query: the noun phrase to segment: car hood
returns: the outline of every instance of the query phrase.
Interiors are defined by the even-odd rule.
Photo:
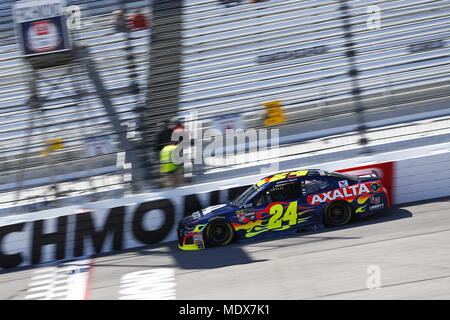
[[[215,216],[224,215],[233,212],[235,212],[236,208],[226,204],[219,204],[221,205],[216,205],[205,208],[195,212],[190,215],[183,218],[181,223],[184,224],[189,224],[204,219],[209,219]]]
[[[233,211],[236,209],[226,204],[221,204],[219,205],[211,206],[206,208],[199,211],[202,216],[206,216],[206,215],[210,216],[228,213],[228,212]]]

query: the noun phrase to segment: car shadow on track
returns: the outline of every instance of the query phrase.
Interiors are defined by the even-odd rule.
[[[412,218],[412,213],[409,211],[396,206],[394,206],[386,210],[381,211],[375,214],[365,217],[353,217],[349,224],[339,227],[334,227],[325,229],[326,231],[344,229],[358,227],[360,226],[386,222],[401,219],[408,218]]]
[[[264,239],[258,239],[236,243],[223,247],[210,248],[205,250],[188,252],[178,250],[176,242],[172,243],[168,246],[178,266],[182,269],[210,269],[242,264],[247,264],[269,260],[270,259],[257,260],[253,260],[245,250],[245,245],[247,244],[265,247],[266,243],[269,248],[273,244],[273,240],[287,239],[292,238],[305,238],[305,242],[311,242],[326,241],[344,239],[357,239],[360,237],[337,237],[326,234],[331,231],[341,230],[402,219],[413,217],[410,211],[396,207],[392,208],[364,218],[359,217],[352,220],[349,224],[339,227],[325,228],[316,231],[306,230],[300,230],[296,233],[292,234]],[[298,245],[298,241],[291,243],[283,241],[283,244],[277,243],[277,247],[285,247]]]
[[[256,260],[252,259],[246,252],[239,243],[234,243],[224,247],[217,247],[199,251],[180,251],[176,244],[169,247],[177,263],[178,267],[185,269],[209,269],[220,268],[229,266],[247,264],[266,261],[269,259]]]
[[[303,230],[299,230],[297,234],[301,236],[317,234],[318,235],[322,235],[332,231],[350,229],[373,224],[382,223],[393,221],[401,219],[410,218],[413,216],[411,212],[407,210],[394,206],[388,209],[372,215],[364,217],[353,217],[351,221],[347,224],[343,226],[323,228],[323,229],[316,231]],[[323,236],[323,238],[327,240],[331,240],[335,237]]]

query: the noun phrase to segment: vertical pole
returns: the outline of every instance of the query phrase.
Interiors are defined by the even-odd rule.
[[[349,6],[346,0],[340,0],[341,4],[339,8],[341,12],[342,27],[346,41],[345,45],[346,49],[345,54],[347,58],[349,66],[349,76],[351,77],[352,87],[352,95],[354,103],[354,110],[357,121],[357,129],[360,136],[359,143],[363,148],[363,153],[370,153],[370,149],[367,148],[368,140],[366,136],[366,127],[365,123],[364,106],[361,95],[361,90],[359,85],[358,74],[359,73],[355,59],[357,52],[354,48],[353,36],[352,31],[352,26],[350,21]]]
[[[180,84],[182,49],[182,12],[183,0],[153,0],[152,7],[152,23],[150,57],[146,103],[145,107],[142,111],[142,118],[144,126],[143,136],[145,141],[149,144],[153,144],[158,122],[162,120],[168,120],[176,116],[178,111]]]
[[[37,77],[34,70],[32,68],[31,72],[31,76],[28,82],[29,89],[30,93],[29,103],[30,109],[30,119],[29,124],[26,135],[26,138],[23,151],[17,178],[16,181],[16,190],[15,203],[17,204],[20,200],[21,193],[21,189],[23,184],[24,176],[24,172],[26,168],[29,151],[29,147],[32,133],[34,129],[34,124],[36,113],[39,108],[37,89],[36,85],[37,81]],[[18,213],[17,211],[14,213]]]

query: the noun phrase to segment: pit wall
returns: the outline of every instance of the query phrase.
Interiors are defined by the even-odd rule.
[[[33,265],[138,247],[177,240],[176,227],[182,217],[207,206],[226,202],[263,177],[272,174],[268,172],[252,176],[206,184],[197,185],[118,199],[61,208],[26,214],[6,216],[0,218],[0,269],[5,269]],[[450,196],[450,144],[444,144],[431,150],[413,149],[403,154],[393,153],[389,158],[398,157],[392,161],[385,161],[390,156],[367,156],[339,162],[319,164],[310,168],[362,173],[374,170],[383,177],[390,189],[391,204],[397,205],[409,202]],[[428,154],[422,155],[425,150]]]

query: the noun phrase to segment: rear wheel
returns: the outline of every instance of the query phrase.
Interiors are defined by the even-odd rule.
[[[346,224],[350,221],[352,214],[352,209],[348,203],[342,202],[335,202],[328,205],[325,210],[324,215],[324,222],[326,226],[341,226]]]
[[[234,231],[232,226],[227,222],[223,220],[214,220],[207,226],[206,233],[206,244],[210,246],[224,246],[229,244],[233,240],[234,236]]]

